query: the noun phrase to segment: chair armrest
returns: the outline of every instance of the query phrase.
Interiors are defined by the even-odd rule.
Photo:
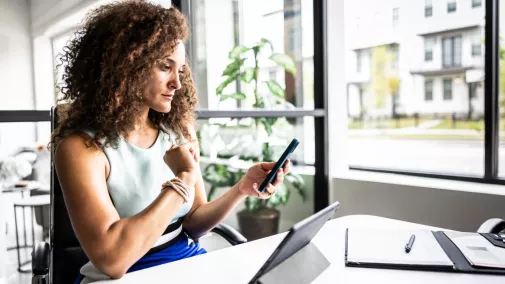
[[[477,232],[480,233],[491,233],[495,234],[505,230],[505,220],[498,218],[493,218],[484,222],[479,228]]]
[[[247,242],[247,239],[231,226],[221,223],[217,225],[210,231],[219,235],[228,241],[231,245],[235,245],[242,244]]]
[[[38,276],[47,275],[49,271],[50,263],[50,245],[46,242],[38,242],[35,246],[32,252],[32,271],[34,276]]]

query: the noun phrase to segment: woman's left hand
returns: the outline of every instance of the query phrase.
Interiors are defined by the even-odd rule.
[[[265,199],[269,198],[274,195],[277,189],[277,186],[283,183],[284,177],[289,171],[291,167],[290,161],[291,160],[287,159],[282,168],[277,171],[276,177],[273,182],[268,184],[266,188],[263,192],[259,192],[258,189],[260,185],[269,173],[276,163],[277,162],[262,162],[255,165],[249,168],[245,176],[239,181],[238,186],[238,191],[245,195],[257,197],[261,199]]]

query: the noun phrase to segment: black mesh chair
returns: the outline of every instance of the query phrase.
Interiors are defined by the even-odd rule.
[[[32,284],[37,283],[52,283],[56,284],[65,283],[73,283],[77,276],[80,268],[89,260],[83,251],[78,240],[74,234],[62,193],[57,174],[54,167],[53,158],[51,155],[51,185],[50,196],[51,200],[50,221],[50,244],[43,242],[36,245],[32,253]],[[248,242],[240,233],[230,226],[223,224],[219,224],[211,231],[222,237],[232,245],[236,245]],[[56,115],[57,112],[54,107],[51,111],[51,129],[55,129],[57,121]]]

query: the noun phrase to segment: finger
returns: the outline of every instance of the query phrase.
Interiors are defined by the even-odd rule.
[[[260,165],[261,169],[265,171],[269,171],[270,170],[275,166],[276,162],[261,162]]]
[[[284,178],[284,174],[283,169],[279,169],[277,172],[276,177],[273,183],[273,186],[277,187],[278,185],[283,183]]]
[[[285,175],[286,174],[289,172],[290,172],[291,168],[291,163],[290,159],[287,159],[283,167],[283,171]]]
[[[270,197],[274,195],[277,189],[272,184],[268,184],[268,185],[263,193],[261,193],[261,198],[264,199],[270,198]]]

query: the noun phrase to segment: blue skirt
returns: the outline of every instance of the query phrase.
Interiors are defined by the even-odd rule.
[[[128,273],[163,264],[179,260],[206,253],[205,249],[200,247],[200,245],[193,243],[189,244],[189,240],[186,234],[182,233],[178,240],[173,244],[162,250],[158,251],[154,253],[149,253],[144,256],[135,263],[127,272]],[[74,284],[80,283],[84,277],[79,273],[79,274]]]

